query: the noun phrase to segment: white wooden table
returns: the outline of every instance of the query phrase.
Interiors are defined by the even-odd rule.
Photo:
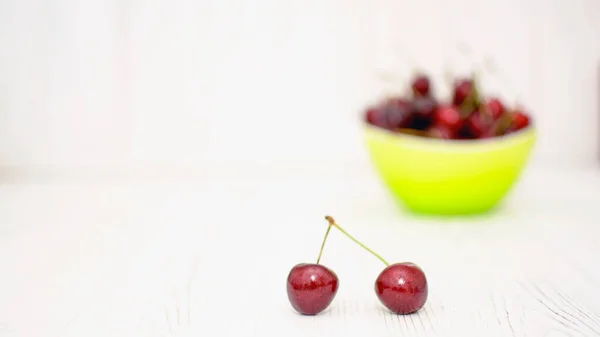
[[[312,336],[600,336],[600,203],[600,174],[582,171],[555,172],[531,168],[502,210],[487,217],[448,220],[410,216],[397,210],[370,171],[343,168],[320,172],[301,169],[276,172],[259,171],[237,178],[225,170],[217,170],[210,175],[189,174],[180,179],[129,179],[65,181],[53,180],[4,184],[0,188],[0,336],[128,336]],[[336,232],[332,233],[322,261],[340,276],[340,290],[331,308],[317,317],[303,317],[293,313],[285,294],[285,277],[295,263],[315,261],[326,224],[323,215],[332,214],[343,227],[392,262],[412,261],[422,266],[429,278],[430,296],[424,309],[414,316],[397,316],[387,313],[376,299],[372,285],[383,265]]]

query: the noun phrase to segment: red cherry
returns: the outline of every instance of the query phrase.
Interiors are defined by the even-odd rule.
[[[387,117],[385,113],[380,109],[376,107],[371,107],[373,108],[368,109],[365,115],[365,120],[366,118],[367,123],[371,124],[371,125],[383,128],[388,128],[387,121]]]
[[[412,263],[398,263],[390,265],[386,260],[352,236],[338,225],[335,222],[332,217],[328,216],[326,218],[329,222],[331,227],[335,227],[347,237],[374,256],[387,266],[378,276],[375,283],[375,291],[377,296],[384,306],[393,312],[399,314],[408,314],[416,311],[423,307],[427,299],[428,290],[426,277],[422,270],[416,265]]]
[[[377,296],[384,306],[396,314],[409,314],[417,311],[423,307],[427,299],[428,293],[428,287],[426,278],[424,272],[416,265],[412,263],[397,263],[386,267],[379,275],[375,283],[375,291]]]
[[[315,315],[326,309],[332,302],[337,292],[339,285],[339,281],[337,276],[333,271],[322,265],[318,264],[308,264],[302,263],[293,267],[288,276],[287,281],[287,292],[289,300],[295,310],[304,315]]]
[[[315,315],[326,309],[332,302],[338,290],[339,282],[337,275],[331,270],[319,263],[321,259],[326,242],[332,226],[329,225],[324,236],[316,263],[314,264],[301,263],[294,266],[290,271],[287,278],[287,292],[288,298],[293,308],[301,314],[308,315]]]
[[[421,97],[415,97],[412,102],[413,112],[416,114],[424,116],[433,116],[434,113],[438,105],[437,101],[432,97],[426,96]]]
[[[455,129],[459,124],[461,120],[460,112],[453,106],[441,106],[436,109],[434,117],[435,124],[451,129]]]
[[[412,108],[411,104],[407,101],[403,99],[399,98],[394,98],[386,101],[382,108],[386,117],[386,124],[390,129],[395,130],[404,127],[408,121],[410,117],[412,112]]]
[[[414,96],[425,96],[429,95],[430,91],[430,81],[428,77],[424,75],[419,75],[413,80],[412,84],[412,88]]]
[[[437,107],[437,101],[433,97],[427,96],[420,96],[414,98],[412,102],[412,114],[407,122],[407,127],[417,130],[425,130],[429,128],[433,121],[434,114]]]
[[[520,130],[528,126],[530,122],[528,115],[523,112],[519,110],[518,110],[514,112],[510,129],[514,131]]]
[[[459,129],[457,133],[460,139],[476,139],[481,138],[483,134],[487,131],[487,126],[485,122],[481,117],[479,113],[474,113],[468,117],[462,124]]]
[[[462,79],[456,83],[454,88],[453,103],[456,106],[461,106],[465,101],[472,93],[474,89],[474,85],[472,80],[468,79]]]
[[[503,114],[505,110],[504,106],[500,100],[496,98],[493,98],[488,100],[484,106],[485,110],[485,112],[489,114],[492,119],[495,120],[499,119]]]

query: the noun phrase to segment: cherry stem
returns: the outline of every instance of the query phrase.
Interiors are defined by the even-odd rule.
[[[316,264],[319,264],[322,256],[327,239],[331,229],[331,225],[329,225],[324,236],[320,249],[319,254],[317,259]]]
[[[334,227],[344,234],[346,236],[351,240],[367,251],[373,255],[388,267],[390,265],[386,260],[362,243],[356,239],[337,224],[331,216],[326,216],[325,218],[329,223],[328,229],[329,228]]]

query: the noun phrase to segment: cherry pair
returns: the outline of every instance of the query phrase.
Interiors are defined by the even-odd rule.
[[[417,311],[422,308],[426,301],[428,293],[427,281],[424,272],[416,265],[409,262],[390,264],[379,255],[357,240],[337,224],[331,216],[325,216],[329,223],[320,250],[316,263],[301,263],[293,267],[289,273],[287,280],[287,292],[290,303],[297,312],[304,315],[316,315],[326,309],[332,302],[339,288],[339,279],[335,272],[320,263],[324,247],[331,228],[334,227],[347,237],[372,254],[387,266],[380,274],[375,281],[375,293],[383,305],[396,314],[409,314]]]

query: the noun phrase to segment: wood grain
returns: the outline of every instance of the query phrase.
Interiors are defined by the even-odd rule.
[[[426,219],[398,213],[383,190],[367,176],[300,176],[266,175],[264,179],[224,179],[205,181],[140,183],[13,186],[0,191],[0,226],[12,229],[0,237],[0,269],[4,271],[0,281],[0,336],[254,336],[453,336],[457,334],[485,336],[598,336],[600,331],[600,295],[596,294],[600,278],[595,264],[598,215],[586,201],[600,198],[595,175],[535,171],[530,173],[502,211],[479,219]],[[319,316],[305,317],[294,313],[286,299],[283,282],[292,265],[316,258],[326,213],[335,215],[340,224],[391,261],[411,260],[423,266],[431,286],[427,305],[415,315],[399,316],[386,312],[374,295],[373,282],[382,267],[379,262],[339,235],[331,235],[322,261],[340,276],[340,291],[329,309]],[[537,188],[549,180],[556,181],[555,192]],[[16,226],[19,219],[28,221],[25,226]],[[99,216],[108,210],[113,216]],[[350,184],[357,192],[348,192]]]

